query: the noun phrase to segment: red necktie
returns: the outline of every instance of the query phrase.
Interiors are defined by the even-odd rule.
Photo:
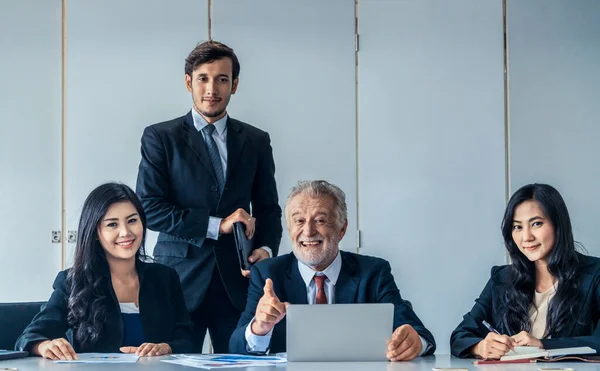
[[[317,287],[317,290],[315,304],[326,304],[328,303],[326,295],[324,289],[324,281],[328,278],[324,275],[315,275],[314,278],[315,283]]]

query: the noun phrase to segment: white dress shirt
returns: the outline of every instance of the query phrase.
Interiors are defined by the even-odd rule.
[[[324,283],[324,288],[327,298],[328,304],[335,304],[335,287],[341,270],[342,264],[341,254],[338,252],[337,256],[331,264],[322,271],[317,272],[298,260],[298,265],[299,271],[305,283],[307,290],[307,300],[308,304],[315,304],[317,289],[316,284],[313,277],[317,275],[324,275],[327,277]],[[264,353],[269,347],[273,329],[263,337],[252,333],[251,326],[254,321],[254,317],[245,329],[245,336],[247,343],[247,351],[251,352]],[[424,354],[430,347],[429,343],[419,335],[422,343],[422,349],[419,355]]]
[[[215,126],[215,130],[213,131],[212,136],[218,148],[220,158],[223,171],[223,179],[226,179],[227,169],[227,160],[228,156],[227,147],[227,125],[228,115],[226,115],[212,124]],[[222,218],[210,216],[207,231],[206,237],[211,239],[218,240],[219,236],[219,231]],[[194,108],[191,109],[194,127],[201,132],[206,141],[205,132],[201,130],[209,124]],[[260,247],[269,253],[269,257],[272,257],[272,250],[266,246]]]

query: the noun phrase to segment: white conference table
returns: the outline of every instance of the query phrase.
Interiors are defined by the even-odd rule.
[[[472,359],[459,359],[446,355],[438,355],[419,358],[411,362],[332,362],[298,363],[294,362],[276,366],[264,367],[230,368],[234,371],[242,371],[246,370],[259,371],[267,370],[274,371],[370,371],[431,371],[433,367],[464,368],[471,370],[486,371],[484,370],[537,371],[544,368],[571,368],[578,371],[600,370],[600,364],[586,363],[579,362],[575,363],[541,363],[494,365],[474,365]],[[0,361],[0,370],[7,368],[15,368],[21,371],[35,371],[39,370],[58,371],[66,370],[107,371],[130,370],[134,369],[143,370],[182,371],[186,370],[191,371],[200,369],[161,362],[159,361],[169,357],[154,357],[142,358],[135,364],[56,364],[49,360],[45,360],[38,357],[30,357],[21,359]]]

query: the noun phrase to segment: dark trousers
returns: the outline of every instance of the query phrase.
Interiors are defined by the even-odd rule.
[[[190,317],[194,324],[194,341],[198,352],[202,351],[204,339],[208,330],[213,348],[214,353],[229,353],[229,341],[232,334],[236,328],[241,314],[234,306],[229,298],[221,279],[217,268],[215,265],[210,285],[200,306],[190,313]]]

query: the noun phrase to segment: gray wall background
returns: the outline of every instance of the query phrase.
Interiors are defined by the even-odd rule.
[[[114,179],[134,186],[139,158],[139,140],[144,126],[184,114],[192,105],[184,86],[183,60],[196,43],[208,39],[210,15],[212,37],[234,47],[241,61],[240,88],[231,100],[230,114],[270,132],[275,155],[280,199],[282,206],[290,186],[300,179],[323,178],[340,185],[348,195],[350,229],[341,248],[357,252],[357,229],[361,229],[361,253],[388,258],[401,291],[436,337],[439,353],[448,353],[448,336],[484,286],[492,265],[506,263],[499,227],[507,193],[530,181],[548,182],[559,188],[571,210],[577,238],[596,256],[600,251],[594,232],[600,201],[595,193],[600,177],[596,160],[600,151],[595,145],[597,104],[600,96],[598,3],[592,0],[507,0],[509,115],[505,116],[502,1],[360,0],[358,6],[360,49],[356,66],[354,47],[354,0],[306,1],[257,0],[252,2],[187,0],[67,1],[63,19],[60,0],[1,0],[0,5],[0,75],[0,138],[2,179],[0,232],[3,236],[0,283],[0,301],[47,300],[61,257],[60,245],[50,243],[50,230],[61,229],[61,188],[65,193],[65,232],[75,229],[83,200],[94,186]],[[34,268],[40,280],[14,280]],[[66,44],[65,75],[61,74],[61,47]],[[67,267],[71,262],[73,244],[66,244]],[[65,120],[65,141],[61,142],[61,121]],[[280,251],[291,251],[286,236]],[[61,41],[62,22],[67,30]],[[59,159],[64,148],[65,164]]]
[[[510,132],[510,185],[513,192],[522,185],[533,182],[543,182],[553,185],[561,192],[569,209],[576,240],[582,243],[590,255],[600,255],[600,240],[597,233],[600,217],[600,198],[597,193],[600,185],[600,148],[597,141],[600,136],[600,21],[600,2],[592,0],[564,1],[546,1],[540,0],[518,1],[510,0],[507,5],[507,21],[509,56]]]
[[[52,231],[61,229],[61,113],[62,101],[61,52],[62,48],[61,25],[61,0],[38,1],[34,0],[12,1],[0,0],[0,237],[0,301],[48,300],[53,280],[61,266],[61,245],[51,243]],[[25,277],[22,272],[36,272]]]
[[[109,0],[95,1],[68,1],[66,20],[67,37],[66,72],[66,118],[65,160],[66,224],[68,230],[76,230],[83,201],[92,189],[106,181],[120,181],[135,189],[140,153],[140,138],[144,128],[149,125],[185,115],[192,105],[190,96],[185,87],[184,72],[185,58],[198,41],[208,39],[208,0],[180,0],[169,2],[161,0]],[[150,232],[146,244],[148,252],[152,252],[158,234]],[[71,266],[75,244],[67,244],[67,266]]]
[[[349,225],[347,234],[340,244],[343,249],[356,251],[356,199],[356,142],[354,34],[354,2],[346,0],[315,0],[284,2],[277,0],[258,0],[247,2],[232,0],[218,0],[212,4],[212,37],[234,47],[241,64],[239,89],[231,100],[229,113],[269,132],[275,157],[277,185],[282,208],[291,187],[300,179],[325,179],[340,186],[345,192],[348,199]],[[291,252],[291,247],[288,236],[284,233],[279,253]]]
[[[410,301],[423,322],[434,331],[440,353],[448,353],[450,334],[484,286],[492,266],[505,263],[499,228],[505,198],[503,44],[502,6],[500,2],[472,0],[459,2],[437,1],[378,1],[364,1],[360,5],[361,50],[359,54],[359,225],[362,232],[362,253],[384,257],[390,261],[402,295]]]

